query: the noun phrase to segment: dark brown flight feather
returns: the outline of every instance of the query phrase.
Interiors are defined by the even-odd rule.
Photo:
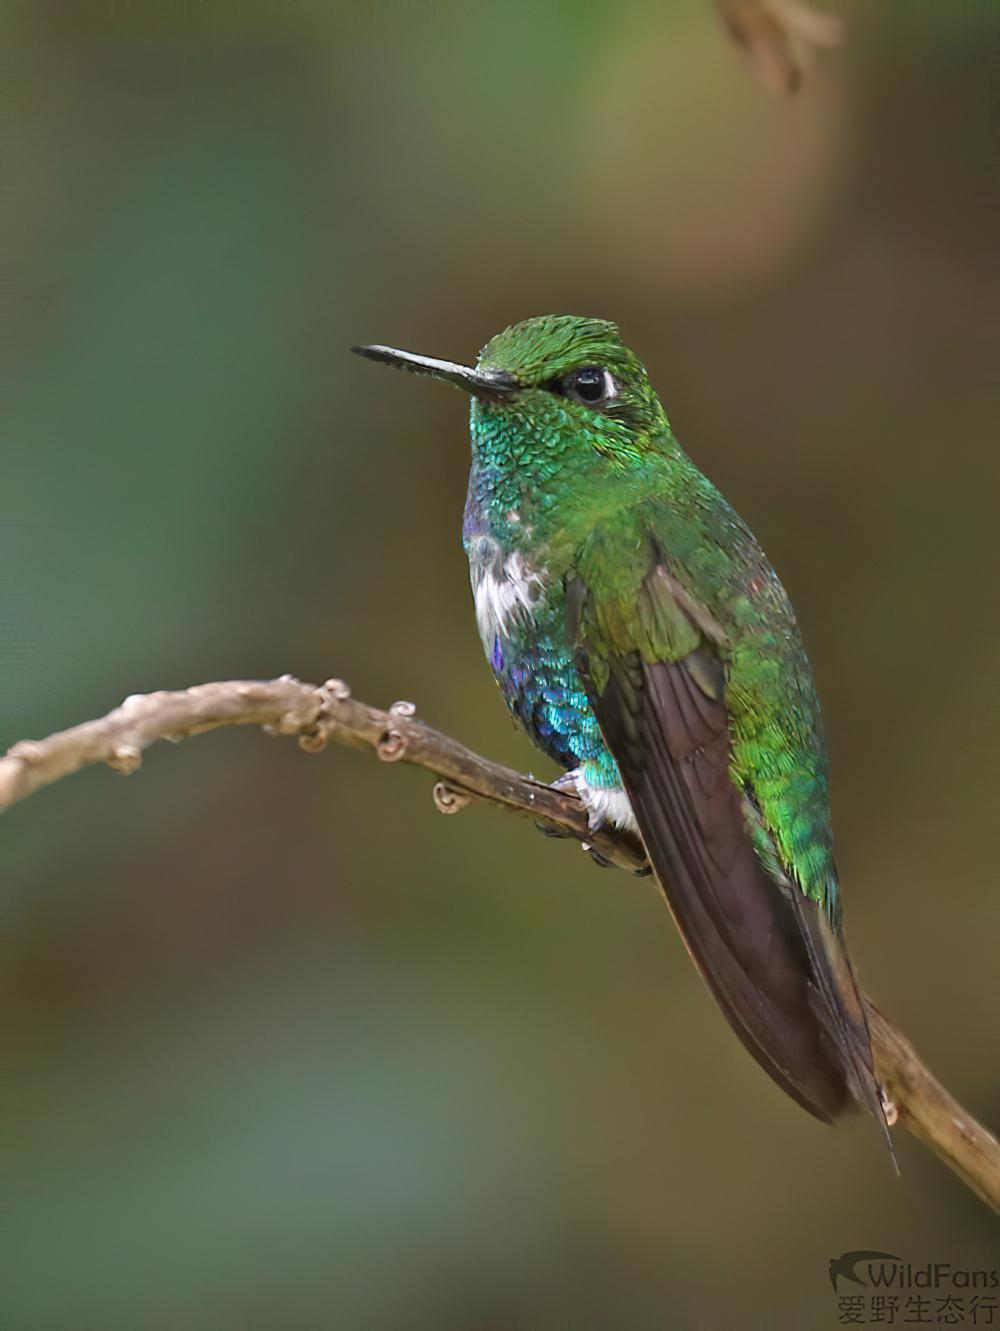
[[[743,798],[730,777],[731,754],[724,665],[712,644],[706,644],[680,661],[644,663],[637,653],[612,659],[606,685],[591,699],[606,742],[617,759],[648,855],[688,950],[735,1032],[769,1075],[798,1103],[825,1122],[834,1122],[857,1099],[884,1123],[865,1019],[853,973],[839,939],[819,908],[793,884],[770,877],[751,841]]]

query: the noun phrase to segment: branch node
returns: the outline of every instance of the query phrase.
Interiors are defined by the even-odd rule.
[[[325,681],[320,691],[337,701],[347,701],[351,696],[351,689],[348,683],[342,679],[332,678]]]
[[[9,758],[18,760],[29,766],[39,762],[44,756],[44,748],[38,741],[24,740],[13,745],[7,752],[5,756]]]
[[[106,759],[107,765],[120,774],[128,775],[134,772],[140,767],[142,759],[140,748],[133,744],[121,744],[116,747]]]
[[[402,700],[398,700],[389,707],[389,715],[405,718],[411,718],[415,716],[416,712],[416,705],[410,701]]]
[[[890,1085],[887,1080],[880,1080],[878,1088],[881,1105],[886,1124],[890,1128],[896,1125],[899,1120],[900,1114],[899,1108],[893,1097]]]
[[[125,697],[117,710],[123,713],[141,715],[150,711],[155,711],[168,695],[165,690],[157,690],[147,693],[134,693]],[[205,686],[194,686],[188,691],[194,694]]]
[[[278,736],[299,734],[303,729],[304,722],[302,717],[293,711],[289,711],[282,714],[274,725],[273,733]]]
[[[324,750],[328,743],[328,734],[322,729],[318,728],[299,735],[298,743],[300,748],[307,753],[315,754]]]
[[[400,760],[406,752],[407,742],[405,736],[395,729],[390,729],[383,732],[379,737],[375,746],[375,751],[381,760],[387,762],[394,762]]]
[[[469,793],[449,785],[443,781],[435,784],[432,793],[435,806],[440,813],[448,815],[458,813],[472,802],[473,796]]]

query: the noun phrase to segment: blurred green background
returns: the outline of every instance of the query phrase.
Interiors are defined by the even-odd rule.
[[[367,702],[414,699],[422,717],[499,759],[540,773],[543,763],[510,724],[480,653],[458,538],[468,452],[460,395],[360,363],[349,344],[376,340],[463,360],[507,322],[553,310],[613,317],[650,368],[680,438],[760,535],[796,602],[825,705],[850,943],[866,984],[968,1108],[995,1125],[1000,1117],[996,876],[996,314],[995,5],[873,1],[845,6],[849,44],[820,56],[795,100],[762,90],[707,3],[350,4],[316,0],[161,3],[39,0],[8,8],[5,358],[11,368],[2,506],[2,744],[105,712],[127,693],[234,676],[346,677]],[[154,752],[133,780],[94,770],[43,793],[4,818],[9,1218],[0,1318],[8,1329],[206,1328],[823,1328],[838,1324],[826,1263],[845,1249],[875,1247],[917,1260],[988,1266],[994,1224],[985,1209],[919,1145],[902,1139],[896,1180],[871,1129],[823,1129],[779,1093],[734,1040],[687,960],[656,891],[481,808],[444,820],[432,810],[429,778],[337,749],[309,759],[288,742],[231,730]]]

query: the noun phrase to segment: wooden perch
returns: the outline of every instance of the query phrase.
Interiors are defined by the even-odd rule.
[[[273,681],[233,681],[204,684],[180,691],[134,695],[106,716],[57,733],[43,740],[18,742],[0,761],[0,811],[39,789],[86,766],[104,762],[123,774],[137,770],[144,750],[159,739],[177,740],[224,725],[257,724],[274,734],[295,735],[304,751],[319,752],[330,741],[372,751],[384,762],[403,761],[423,767],[440,778],[434,788],[434,802],[441,812],[454,813],[476,798],[530,818],[590,845],[614,865],[634,871],[643,867],[645,858],[638,839],[617,830],[590,831],[583,806],[574,794],[556,789],[482,758],[453,739],[417,721],[412,703],[397,702],[385,712],[354,700],[344,682],[332,679],[319,687],[285,676]],[[1000,1209],[1000,1143],[935,1080],[909,1042],[867,998],[876,1069],[889,1105],[888,1117],[927,1144],[973,1191],[995,1209]]]

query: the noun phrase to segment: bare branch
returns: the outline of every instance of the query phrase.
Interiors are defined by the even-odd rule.
[[[869,997],[865,996],[877,1072],[885,1094],[897,1111],[896,1122],[930,1147],[977,1195],[996,1210],[1000,1210],[1000,1143],[953,1098],[922,1062],[910,1042],[884,1015]]]
[[[25,740],[13,746],[0,762],[0,811],[44,786],[87,766],[104,763],[127,775],[140,765],[142,752],[157,739],[177,740],[225,724],[253,724],[269,726],[281,733],[306,733],[315,727],[323,706],[320,692],[287,676],[271,682],[237,681],[199,685],[183,691],[132,695],[105,717],[56,733],[42,741]]]
[[[21,741],[0,760],[0,811],[80,768],[104,762],[126,775],[139,767],[143,751],[159,739],[177,740],[225,725],[256,724],[274,734],[295,735],[304,751],[319,752],[329,741],[374,752],[382,761],[414,763],[438,776],[433,800],[440,811],[454,814],[476,798],[534,820],[593,847],[610,862],[635,872],[646,862],[638,840],[620,831],[590,832],[582,803],[573,795],[491,762],[416,719],[413,703],[397,702],[385,712],[353,699],[343,681],[330,680],[320,687],[285,676],[273,681],[233,681],[204,684],[185,690],[132,696],[105,717],[59,732],[41,741]],[[995,1209],[1000,1209],[1000,1144],[934,1079],[909,1042],[867,998],[877,1073],[890,1106],[889,1116],[936,1152],[964,1183]]]

